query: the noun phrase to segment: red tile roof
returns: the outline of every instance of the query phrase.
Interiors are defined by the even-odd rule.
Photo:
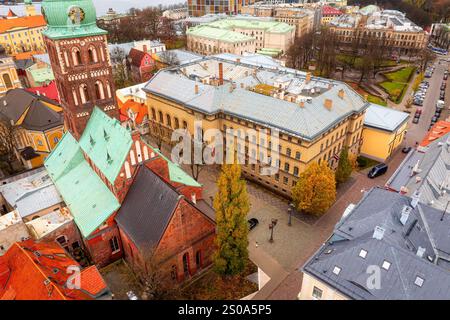
[[[322,10],[322,14],[325,15],[342,15],[343,13],[339,10],[333,7],[329,6],[323,6]]]
[[[46,97],[55,101],[59,103],[60,101],[59,95],[57,89],[56,83],[53,79],[48,85],[44,86],[28,88],[26,90],[35,94],[38,94]]]
[[[107,286],[99,274],[90,269],[96,266],[83,270],[81,273],[80,289],[69,289],[66,285],[69,278],[73,273],[68,267],[80,267],[78,263],[68,256],[66,252],[56,243],[36,243],[30,239],[26,241],[15,243],[6,253],[5,255],[0,257],[0,300],[87,300],[95,298],[99,293],[107,291]]]
[[[137,124],[141,124],[144,118],[148,113],[148,108],[144,105],[146,104],[136,102],[133,100],[129,100],[124,103],[120,102],[120,100],[119,99],[120,116],[120,120],[121,122],[126,121],[130,119],[129,116],[128,111],[132,109],[133,113],[137,114],[136,121]]]
[[[131,64],[137,67],[141,67],[142,63],[142,60],[147,56],[149,56],[151,60],[152,59],[150,54],[140,50],[133,48],[132,48],[129,53],[129,58],[131,58]]]
[[[7,17],[17,17],[17,16],[10,8],[7,15]]]
[[[420,144],[420,146],[424,147],[426,146],[437,139],[445,135],[450,132],[450,122],[444,121],[438,121],[430,130]]]
[[[26,16],[8,19],[0,19],[0,33],[3,33],[12,29],[17,28],[33,28],[46,26],[46,23],[42,15],[38,15],[34,16]],[[8,15],[9,17],[9,12]]]

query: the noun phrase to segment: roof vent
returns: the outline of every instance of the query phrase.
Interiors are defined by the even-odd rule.
[[[195,84],[194,91],[195,94],[197,95],[199,92],[199,88],[198,84]]]
[[[94,146],[95,145],[95,141],[91,135],[89,135],[90,137],[90,142],[91,146]]]
[[[342,89],[340,89],[338,93],[339,98],[344,99],[345,93],[346,92]]]
[[[325,99],[324,104],[325,108],[327,108],[329,110],[333,109],[332,108],[333,101],[330,99]]]
[[[308,72],[307,71],[306,76],[305,82],[308,83],[311,81],[311,74],[312,73]]]
[[[417,250],[417,256],[422,258],[426,250],[425,248],[419,246]]]
[[[400,223],[401,221],[402,225],[405,225],[408,220],[410,214],[412,210],[412,208],[410,207],[405,205],[402,210],[400,219]]]
[[[383,239],[385,231],[385,229],[379,226],[376,226],[374,230],[373,237],[374,239],[381,240]]]
[[[419,191],[417,189],[412,196],[411,199],[411,206],[412,208],[416,208],[418,204],[420,199],[420,195],[421,195]]]
[[[108,141],[110,137],[109,136],[105,129],[103,130],[104,132],[104,137],[106,141]]]

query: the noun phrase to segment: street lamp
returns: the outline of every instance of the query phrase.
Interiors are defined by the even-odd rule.
[[[271,230],[271,234],[269,242],[273,243],[274,242],[273,237],[273,232],[274,228],[276,225],[278,220],[276,219],[272,219],[271,222],[271,224],[269,224],[269,229]]]

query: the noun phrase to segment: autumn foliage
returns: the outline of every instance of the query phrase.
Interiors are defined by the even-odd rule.
[[[292,197],[298,210],[307,214],[320,215],[324,214],[331,206],[334,202],[336,198],[336,184],[335,175],[332,169],[324,162],[320,164],[313,163],[302,173],[292,191]]]

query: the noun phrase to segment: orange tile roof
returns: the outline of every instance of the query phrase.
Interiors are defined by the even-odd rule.
[[[128,110],[132,109],[133,113],[137,113],[136,122],[137,124],[141,124],[146,114],[147,115],[148,114],[148,110],[145,104],[137,102],[131,99],[123,103],[119,101],[120,115],[120,120],[123,121],[129,120],[128,111]]]
[[[437,139],[445,135],[450,132],[450,122],[444,121],[438,121],[430,130],[420,144],[420,146],[424,147],[426,146]]]
[[[42,15],[38,15],[34,16],[27,16],[8,19],[0,19],[0,33],[3,33],[11,30],[17,28],[33,28],[45,26],[47,25]]]
[[[28,52],[24,52],[18,53],[14,55],[13,55],[16,60],[22,60],[31,59],[33,55],[46,53],[42,51],[30,51]]]
[[[93,296],[97,296],[102,293],[107,289],[107,285],[98,270],[95,266],[91,266],[81,271],[81,283],[82,289],[89,293],[89,294]]]
[[[83,281],[83,271],[81,273],[81,289],[68,289],[66,285],[67,281],[73,272],[69,272],[68,268],[74,266],[79,267],[79,264],[66,254],[66,252],[57,243],[36,243],[30,239],[26,241],[15,243],[6,253],[5,255],[0,257],[0,300],[88,300],[107,289],[106,285],[98,272],[89,269],[96,268],[95,266],[87,269],[88,271],[84,277],[88,279],[85,289]],[[91,295],[91,292],[96,293]]]

